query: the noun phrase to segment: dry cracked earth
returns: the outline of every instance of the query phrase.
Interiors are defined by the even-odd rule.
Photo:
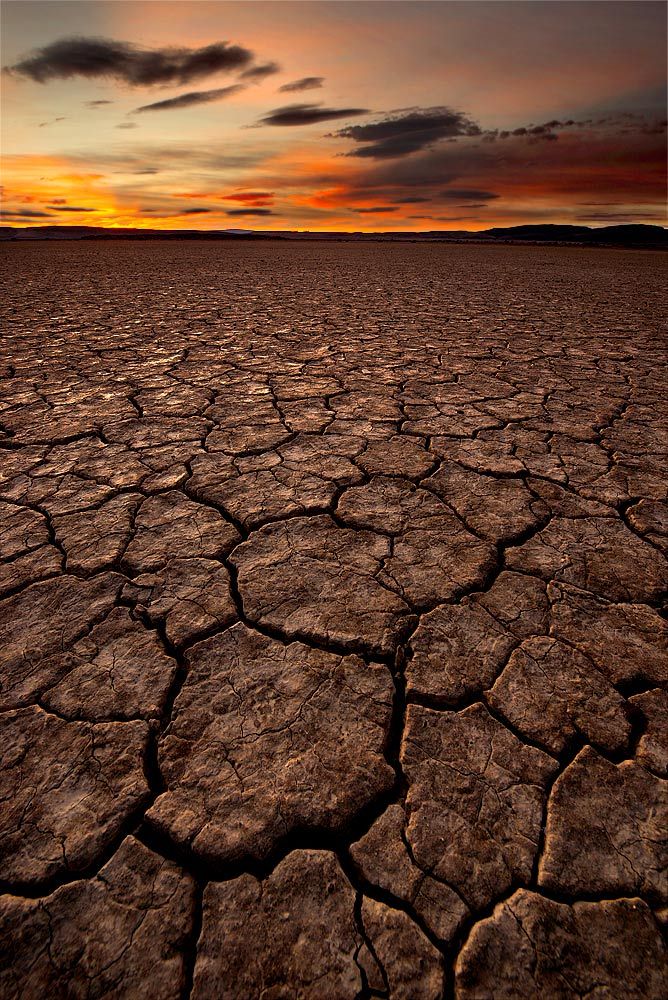
[[[615,251],[401,245],[79,244],[5,246],[0,454],[0,937],[2,998],[351,998],[662,998],[666,996],[668,700],[668,563],[665,254]]]

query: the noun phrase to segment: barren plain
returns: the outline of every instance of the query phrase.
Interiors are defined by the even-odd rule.
[[[668,704],[668,635],[664,605],[668,588],[666,254],[573,248],[259,243],[109,244],[91,242],[4,246],[2,377],[0,407],[0,558],[0,993],[3,998],[335,998],[664,998],[666,989]]]

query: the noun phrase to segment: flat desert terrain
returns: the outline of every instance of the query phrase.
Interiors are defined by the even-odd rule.
[[[111,244],[92,242],[3,246],[0,418],[0,896],[2,998],[305,999],[664,998],[666,984],[668,703],[668,634],[663,604],[668,590],[666,254],[541,247],[259,242]]]

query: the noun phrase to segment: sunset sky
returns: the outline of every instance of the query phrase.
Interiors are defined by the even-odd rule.
[[[483,228],[534,221],[599,225],[633,222],[666,224],[666,5],[662,2],[391,2],[144,2],[9,2],[2,0],[2,93],[3,223],[11,225],[68,224],[162,228],[379,231]]]

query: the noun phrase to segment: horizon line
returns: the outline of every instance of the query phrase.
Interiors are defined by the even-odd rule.
[[[416,235],[435,232],[466,233],[473,236],[495,231],[511,231],[519,229],[585,229],[591,231],[599,231],[612,228],[630,227],[668,231],[668,224],[640,222],[609,222],[601,224],[592,224],[572,222],[566,223],[541,222],[521,223],[505,226],[494,225],[481,229],[453,228],[406,229],[360,230],[331,229],[331,230],[285,228],[281,229],[253,229],[242,227],[235,227],[203,229],[192,227],[182,228],[136,225],[132,226],[54,223],[6,222],[0,216],[0,229],[34,230],[47,229],[78,230],[103,230],[111,233],[120,231],[177,233],[181,232],[205,234],[222,233],[238,233],[264,235],[285,233],[311,235],[357,235],[366,236],[399,234]]]

